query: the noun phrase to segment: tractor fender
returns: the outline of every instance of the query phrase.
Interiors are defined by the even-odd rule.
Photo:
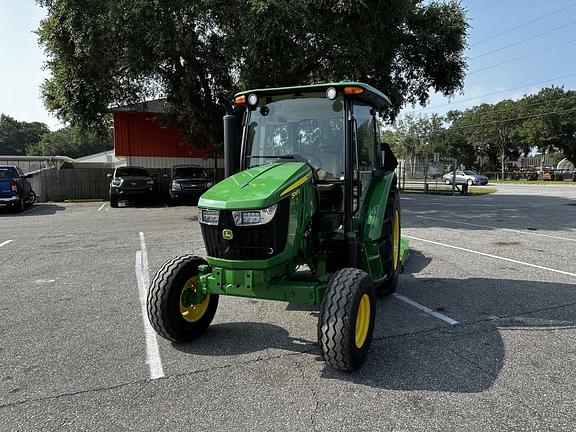
[[[396,183],[396,176],[394,172],[389,172],[382,177],[379,181],[374,181],[372,187],[371,193],[366,202],[366,220],[363,226],[361,242],[377,241],[381,236],[385,215],[385,211],[389,193],[392,185]]]

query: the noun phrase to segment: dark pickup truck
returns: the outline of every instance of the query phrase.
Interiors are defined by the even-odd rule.
[[[172,168],[171,179],[168,190],[170,202],[173,203],[188,201],[197,201],[200,195],[213,186],[213,178],[209,176],[205,169],[196,165],[177,165]]]
[[[0,165],[0,205],[7,205],[16,208],[16,210],[21,211],[25,209],[25,207],[31,205],[35,200],[35,195],[28,180],[33,175],[24,173],[19,167],[11,165]]]
[[[127,201],[148,200],[156,199],[156,191],[155,182],[151,175],[145,168],[136,166],[125,166],[116,168],[113,174],[107,175],[111,180],[109,193],[110,199],[110,207],[114,208],[118,207],[119,200]]]

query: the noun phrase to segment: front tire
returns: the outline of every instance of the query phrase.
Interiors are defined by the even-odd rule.
[[[467,185],[470,186],[472,186],[474,183],[472,179],[468,179],[467,181]]]
[[[445,180],[445,184],[448,185],[452,184],[451,183],[451,180],[447,178]]]
[[[382,229],[382,235],[380,239],[380,253],[383,270],[386,276],[385,281],[379,284],[376,288],[376,294],[381,295],[390,294],[396,290],[401,267],[400,251],[401,235],[400,198],[397,188],[390,189],[386,206],[384,221]]]
[[[362,364],[369,350],[373,333],[376,307],[374,285],[368,274],[361,270],[354,268],[344,268],[333,274],[329,281],[320,306],[320,315],[318,323],[318,337],[321,353],[325,361],[332,367],[339,370],[348,371],[354,370]]]
[[[166,339],[176,342],[187,342],[195,339],[205,332],[213,319],[218,305],[218,295],[211,295],[201,296],[198,290],[199,286],[199,273],[198,266],[206,263],[204,259],[191,255],[184,255],[173,259],[165,263],[157,272],[150,286],[147,299],[147,311],[150,322],[157,333]]]
[[[113,208],[118,208],[118,206],[119,200],[117,196],[111,195],[110,196],[110,207]]]

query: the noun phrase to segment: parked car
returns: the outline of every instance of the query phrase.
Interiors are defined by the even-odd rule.
[[[26,206],[32,205],[34,203],[36,196],[28,180],[33,175],[29,174],[25,174],[18,166],[8,165],[0,165],[0,205],[8,205],[13,207],[20,211],[24,210]]]
[[[118,207],[119,201],[153,200],[156,196],[155,181],[150,174],[145,168],[136,166],[126,166],[116,168],[113,174],[107,174],[111,180],[109,192],[110,202],[110,207],[114,208]]]
[[[194,201],[198,199],[200,195],[213,186],[213,178],[208,174],[204,168],[196,165],[177,165],[172,168],[171,176],[171,180],[169,184],[169,197],[171,202],[175,202]]]
[[[477,185],[484,185],[488,184],[488,177],[481,175],[474,171],[470,170],[456,170],[456,184],[467,184],[468,186]],[[444,182],[448,185],[452,184],[453,178],[453,171],[443,175]]]

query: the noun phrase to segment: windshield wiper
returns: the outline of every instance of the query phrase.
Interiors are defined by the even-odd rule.
[[[252,159],[252,158],[257,159],[273,159],[271,158],[280,159],[295,159],[294,155],[255,155],[253,156],[247,156],[247,158]]]

